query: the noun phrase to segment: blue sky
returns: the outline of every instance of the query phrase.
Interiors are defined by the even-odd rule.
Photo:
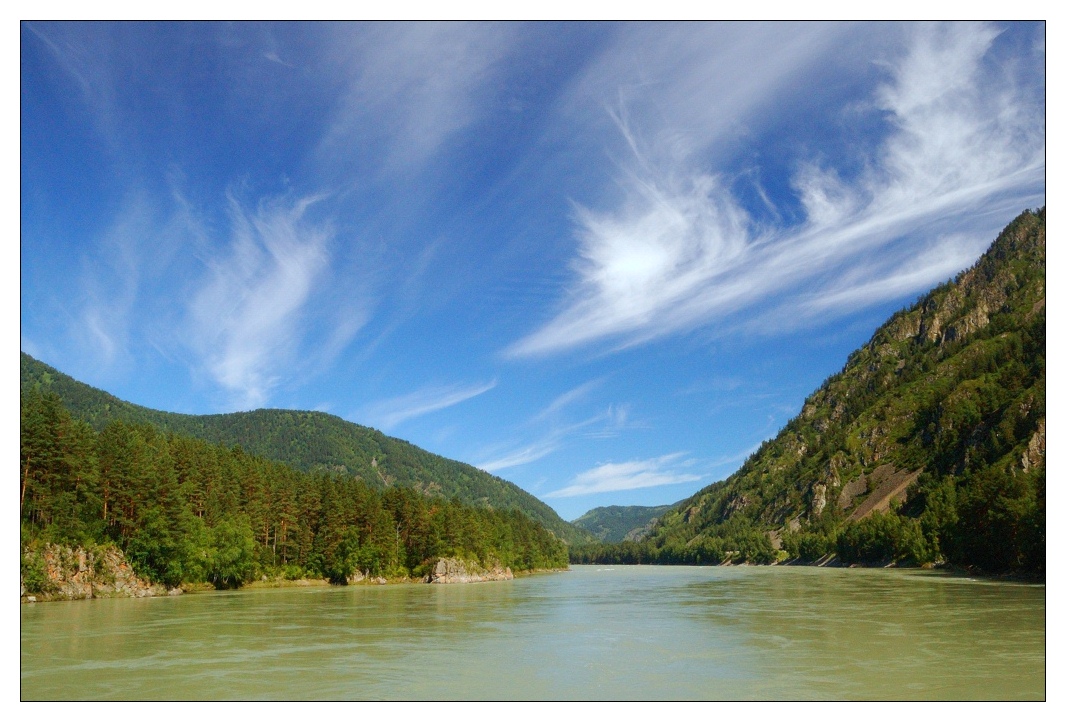
[[[138,404],[189,414],[271,407],[323,410],[486,469],[533,492],[569,520],[598,505],[672,503],[733,472],[891,313],[974,262],[1010,218],[1045,201],[1044,24],[258,24],[21,24],[21,349],[73,376]]]

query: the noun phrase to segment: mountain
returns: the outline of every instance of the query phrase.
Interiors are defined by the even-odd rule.
[[[610,506],[593,508],[571,523],[575,526],[585,530],[601,542],[617,542],[625,540],[639,541],[649,533],[658,519],[675,505],[652,506]]]
[[[789,557],[812,561],[835,553],[842,562],[946,562],[990,572],[1043,573],[1045,553],[1046,368],[1045,363],[1045,209],[1025,212],[1009,224],[975,265],[891,317],[864,346],[853,352],[844,367],[807,398],[800,413],[727,479],[703,489],[665,514],[645,541],[600,549],[571,561],[632,561],[674,563],[767,562]]]
[[[137,423],[227,446],[238,445],[249,454],[285,463],[300,471],[324,470],[355,475],[374,487],[398,486],[412,488],[428,496],[455,498],[467,505],[500,510],[518,509],[568,543],[588,542],[589,534],[565,522],[551,507],[512,483],[464,463],[438,456],[407,442],[322,412],[269,409],[214,415],[189,415],[159,411],[130,403],[85,384],[21,352],[20,364],[22,392],[35,388],[56,393],[74,418],[87,422],[99,432],[111,421]]]

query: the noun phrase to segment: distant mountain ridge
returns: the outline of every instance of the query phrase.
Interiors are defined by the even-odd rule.
[[[56,393],[73,416],[86,422],[99,431],[112,421],[149,424],[157,428],[228,446],[240,445],[246,452],[289,465],[301,471],[323,470],[360,475],[369,485],[382,487],[394,484],[415,489],[429,496],[456,497],[465,504],[502,510],[518,509],[568,543],[589,542],[587,533],[564,521],[551,507],[514,484],[465,463],[444,458],[402,440],[322,412],[267,409],[225,414],[203,415],[178,414],[138,406],[76,380],[22,352],[20,356],[20,378],[22,391],[35,387]]]
[[[678,504],[670,504],[659,506],[618,506],[596,507],[570,523],[587,531],[598,540],[602,542],[619,542],[624,540],[639,541],[649,533],[658,519]]]
[[[844,562],[882,563],[893,560],[920,564],[941,561],[997,572],[1043,573],[1045,549],[1046,349],[1046,209],[1024,212],[1009,224],[975,265],[891,317],[863,346],[851,354],[842,371],[827,379],[804,403],[802,411],[726,480],[708,486],[663,515],[646,540],[591,552],[572,561],[617,561],[670,563],[771,562],[786,556],[812,561],[835,553]]]

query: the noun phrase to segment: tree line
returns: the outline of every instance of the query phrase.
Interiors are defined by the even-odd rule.
[[[78,381],[28,355],[20,353],[21,390],[38,389],[57,393],[74,418],[87,422],[98,432],[114,421],[153,426],[159,430],[230,447],[238,443],[248,453],[285,464],[305,473],[322,471],[359,476],[370,486],[382,490],[388,485],[402,486],[445,498],[457,497],[465,505],[519,510],[569,543],[588,537],[582,531],[564,522],[550,506],[513,484],[470,465],[438,456],[407,442],[322,412],[273,409],[210,415],[177,414],[138,406]]]
[[[380,489],[353,475],[322,471],[306,472],[226,446],[156,429],[153,425],[113,421],[99,431],[71,416],[57,394],[33,389],[21,393],[20,540],[25,551],[49,542],[88,547],[111,544],[121,549],[140,576],[172,587],[187,582],[209,582],[220,588],[235,587],[261,575],[291,578],[318,577],[341,583],[357,573],[388,577],[420,577],[441,557],[457,557],[491,567],[495,562],[516,571],[567,566],[566,546],[559,539],[520,511],[476,508],[395,485]]]

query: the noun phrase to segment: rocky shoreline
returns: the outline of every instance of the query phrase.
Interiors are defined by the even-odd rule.
[[[502,567],[498,564],[494,565],[491,569],[487,569],[475,563],[453,558],[440,558],[433,569],[423,580],[428,583],[435,584],[474,583],[479,582],[513,580],[514,576],[509,567]]]
[[[23,566],[20,576],[20,602],[25,603],[101,598],[135,598],[179,595],[187,591],[209,591],[210,585],[184,585],[174,588],[151,583],[137,576],[121,551],[111,546],[92,550],[47,544],[36,550],[22,550]],[[357,573],[347,580],[348,584],[383,585],[393,583],[460,584],[513,580],[515,575],[510,568],[497,563],[486,567],[476,562],[453,558],[439,558],[429,573],[420,578],[389,579]],[[271,579],[264,577],[247,585],[251,587],[313,586],[329,584],[325,579]]]
[[[137,576],[121,551],[113,547],[106,547],[94,550],[67,547],[54,544],[45,544],[41,549],[33,551],[22,550],[24,566],[28,566],[35,578],[30,584],[32,590],[27,587],[28,581],[26,573],[20,574],[20,599],[24,604],[45,601],[120,597],[135,598],[178,595],[184,593],[181,588],[168,588],[159,584],[153,584]]]

